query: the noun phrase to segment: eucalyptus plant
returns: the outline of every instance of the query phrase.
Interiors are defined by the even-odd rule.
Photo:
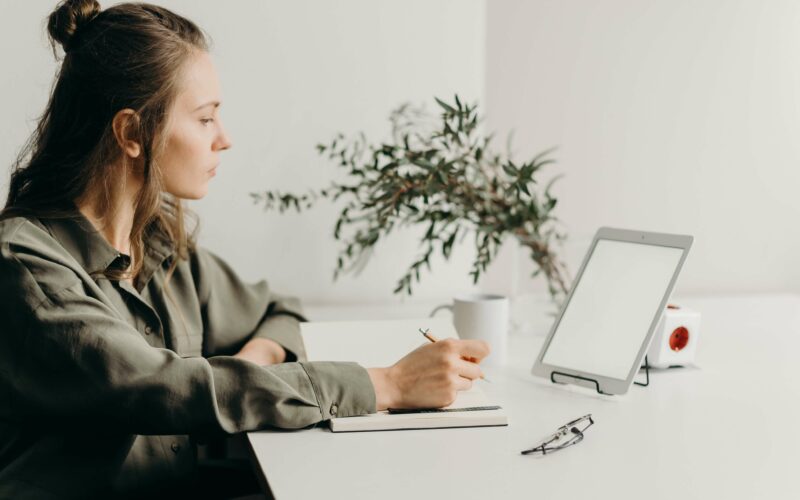
[[[391,141],[370,145],[363,133],[351,138],[338,133],[329,143],[317,145],[318,152],[346,172],[345,181],[333,181],[328,187],[297,194],[273,190],[250,194],[266,210],[302,210],[311,208],[320,199],[344,202],[333,229],[333,237],[342,244],[334,273],[334,280],[342,273],[362,268],[380,240],[399,227],[423,225],[426,229],[420,241],[421,250],[398,281],[394,293],[412,293],[412,283],[420,283],[420,271],[424,265],[430,272],[430,259],[438,249],[447,261],[456,243],[469,234],[474,238],[476,254],[470,273],[475,284],[496,255],[505,238],[513,237],[526,249],[537,266],[533,276],[544,274],[552,298],[557,301],[564,297],[569,285],[566,268],[553,249],[566,238],[553,212],[557,202],[550,189],[559,176],[554,177],[542,188],[539,183],[540,169],[554,161],[548,149],[524,163],[513,162],[510,151],[503,155],[491,150],[492,137],[480,134],[477,106],[466,104],[456,95],[451,104],[435,98],[441,113],[437,116],[422,107],[405,104],[391,112]]]

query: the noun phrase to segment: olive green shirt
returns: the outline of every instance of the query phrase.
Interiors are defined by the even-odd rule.
[[[303,318],[297,301],[276,295],[265,282],[245,285],[222,259],[199,247],[187,260],[181,259],[166,287],[164,278],[176,252],[164,232],[152,224],[148,231],[143,269],[135,287],[125,281],[110,280],[92,272],[130,264],[130,258],[116,251],[78,211],[72,219],[9,218],[0,222],[0,498],[99,498],[125,495],[139,497],[187,483],[196,469],[196,439],[271,427],[300,428],[336,417],[375,412],[375,392],[365,369],[354,363],[306,362],[298,324]],[[251,337],[271,338],[286,349],[288,363],[263,367],[231,356]]]

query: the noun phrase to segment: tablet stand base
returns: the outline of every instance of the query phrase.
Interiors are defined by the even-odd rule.
[[[609,395],[613,394],[606,393],[600,390],[599,384],[597,380],[589,378],[576,375],[569,374],[557,371],[553,371],[550,378],[552,383],[558,383],[555,379],[555,375],[558,375],[569,378],[578,379],[594,383],[596,391],[600,394]],[[638,382],[634,381],[634,384],[645,387],[649,385],[649,364],[647,356],[645,356],[645,362],[644,366],[640,367],[640,371],[642,368],[645,370],[646,378],[646,382]]]
[[[647,356],[645,356],[645,361],[644,366],[640,367],[640,371],[642,368],[645,370],[646,380],[645,382],[640,382],[634,381],[634,384],[645,387],[649,385],[649,364]]]

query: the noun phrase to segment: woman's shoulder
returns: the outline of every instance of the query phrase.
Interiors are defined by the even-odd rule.
[[[74,260],[38,218],[17,216],[0,220],[0,281],[4,282],[3,291],[9,293],[16,289],[19,293],[52,292],[72,286],[80,281],[74,269]]]
[[[19,216],[13,216],[0,219],[0,244],[4,248],[21,249],[31,245],[47,245],[53,238],[39,219],[31,217]]]

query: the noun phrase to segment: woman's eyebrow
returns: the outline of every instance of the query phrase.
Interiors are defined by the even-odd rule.
[[[215,108],[220,106],[221,103],[218,101],[211,101],[206,103],[199,106],[192,111],[193,112],[197,111],[203,108],[208,106],[213,105]]]

